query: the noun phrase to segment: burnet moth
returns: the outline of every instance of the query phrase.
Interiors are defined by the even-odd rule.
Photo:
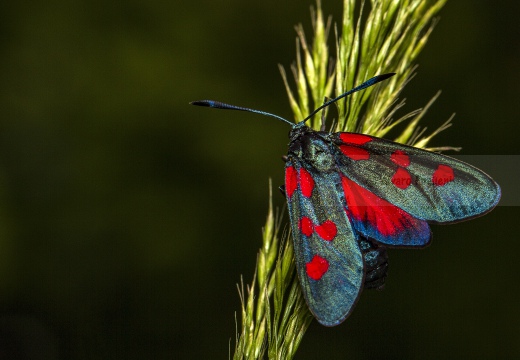
[[[487,213],[497,205],[501,195],[500,187],[491,177],[475,167],[447,156],[359,133],[315,131],[304,124],[319,111],[342,98],[396,75],[392,73],[376,76],[347,92],[323,104],[302,121],[296,124],[270,113],[209,100],[195,101],[191,105],[251,112],[276,118],[291,125],[289,149],[286,159],[284,189],[288,205],[298,277],[308,306],[317,320],[325,326],[337,326],[349,316],[363,288],[382,288],[388,267],[385,247],[424,247],[432,239],[429,224],[447,224],[470,219]]]

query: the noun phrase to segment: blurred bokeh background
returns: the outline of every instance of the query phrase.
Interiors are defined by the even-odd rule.
[[[277,66],[278,62],[288,67],[295,58],[295,24],[302,22],[309,34],[311,29],[309,10],[314,1],[134,1],[57,1],[1,2],[0,11],[0,359],[185,359],[226,358],[235,338],[235,313],[240,307],[236,287],[242,273],[247,283],[252,275],[268,203],[268,178],[281,185],[288,129],[284,123],[254,115],[189,107],[188,101],[209,97],[292,117]],[[445,227],[433,226],[434,242],[425,250],[390,250],[390,274],[384,292],[365,291],[350,319],[340,326],[327,329],[314,322],[303,340],[297,359],[334,358],[363,359],[520,358],[519,256],[518,206],[500,206],[489,215],[470,222]],[[515,197],[519,170],[514,155],[518,154],[520,70],[519,1],[451,0],[441,12],[440,21],[419,60],[418,74],[405,91],[407,112],[424,105],[440,88],[443,92],[424,122],[433,130],[456,111],[454,126],[434,139],[432,145],[462,146],[464,155],[495,155],[512,163],[505,172],[496,159],[479,165],[504,186],[504,199]],[[325,13],[339,21],[343,1],[322,0]],[[275,205],[283,207],[284,198],[275,191]]]

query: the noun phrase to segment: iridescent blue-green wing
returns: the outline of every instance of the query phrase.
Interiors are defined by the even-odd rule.
[[[482,171],[461,161],[436,153],[361,134],[351,133],[336,133],[329,136],[335,144],[335,157],[341,170],[349,217],[355,230],[386,244],[395,245],[418,245],[422,242],[427,243],[426,229],[421,230],[415,240],[401,231],[407,228],[406,222],[385,230],[390,236],[386,236],[377,230],[377,221],[384,228],[384,221],[398,212],[405,212],[410,219],[416,219],[424,222],[445,224],[473,218],[485,214],[495,207],[500,198],[500,188],[494,180]],[[372,217],[366,212],[375,210],[378,216]],[[375,203],[372,198],[378,199]]]
[[[341,193],[337,191],[337,185],[340,181],[339,173],[335,172],[324,173],[305,170],[299,160],[287,160],[285,178],[285,189],[292,228],[296,266],[302,289],[309,308],[319,322],[327,326],[333,326],[342,322],[351,312],[362,290],[364,278],[363,259],[357,240],[344,209],[344,200]]]

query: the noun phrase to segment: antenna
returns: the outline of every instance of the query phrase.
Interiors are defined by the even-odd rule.
[[[211,100],[202,100],[190,102],[191,105],[201,106],[215,108],[217,109],[234,110],[250,112],[272,117],[289,124],[294,127],[305,122],[311,118],[318,112],[324,108],[353,93],[360,91],[395,75],[395,73],[388,73],[386,74],[378,75],[370,79],[350,90],[325,103],[316,109],[298,124],[293,123],[286,119],[274,114],[263,111],[232,105],[217,101]]]
[[[201,100],[197,101],[190,102],[191,105],[210,107],[218,109],[234,110],[250,112],[268,116],[273,117],[279,120],[287,123],[293,127],[295,126],[295,124],[277,115],[262,111],[248,108],[232,105],[217,101],[209,100]]]
[[[309,115],[301,122],[305,122],[314,116],[318,112],[324,108],[351,94],[359,91],[376,84],[377,83],[382,81],[395,75],[395,73],[388,73],[386,74],[378,75],[370,79],[350,90],[327,102],[322,105],[316,109]]]

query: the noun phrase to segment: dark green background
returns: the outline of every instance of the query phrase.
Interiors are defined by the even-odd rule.
[[[292,117],[276,63],[287,66],[295,59],[293,26],[301,21],[310,33],[309,1],[138,1],[116,2],[77,1],[1,2],[0,15],[0,359],[138,359],[180,359],[227,358],[229,345],[234,346],[235,314],[240,305],[235,285],[243,274],[247,282],[251,278],[267,208],[269,176],[276,186],[282,183],[288,129],[285,124],[250,114],[214,111],[187,106],[190,100],[213,98]],[[362,359],[514,358],[520,356],[520,322],[518,274],[519,207],[501,206],[484,218],[448,227],[435,226],[433,243],[426,251],[390,250],[390,275],[384,292],[365,291],[350,319],[340,326],[328,329],[313,322],[300,347],[297,359],[337,358]],[[441,20],[419,60],[418,75],[405,91],[408,112],[425,104],[440,88],[444,92],[425,120],[432,130],[456,111],[455,125],[431,144],[462,146],[464,155],[518,155],[520,55],[517,1],[451,0],[441,13]],[[518,166],[501,171],[497,163],[484,166],[504,187],[504,199],[514,196]],[[325,12],[341,19],[341,1],[324,1]],[[283,197],[275,192],[275,203],[282,207]]]

